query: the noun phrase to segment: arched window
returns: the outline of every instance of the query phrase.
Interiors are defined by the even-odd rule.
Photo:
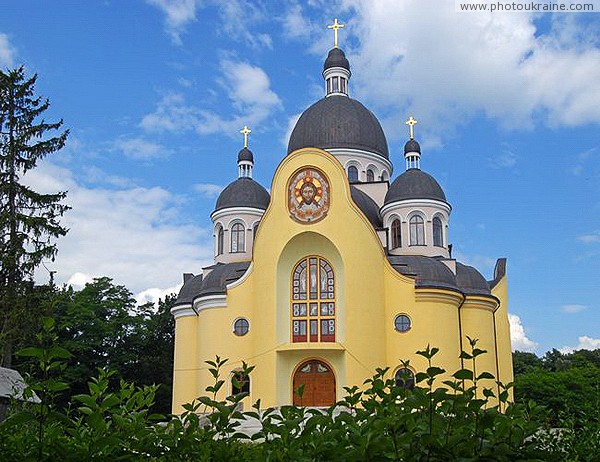
[[[224,252],[224,232],[223,228],[220,224],[218,227],[217,234],[217,255],[222,255]]]
[[[348,174],[348,178],[350,182],[358,182],[358,170],[356,166],[352,165],[350,166],[349,166],[347,170]]]
[[[232,395],[236,395],[242,393],[250,393],[250,377],[242,371],[234,371],[232,377],[231,381],[232,387]]]
[[[413,371],[408,368],[401,368],[396,371],[395,376],[395,385],[399,387],[410,389],[414,389],[415,383],[415,379]]]
[[[335,342],[336,310],[334,273],[330,264],[323,258],[316,256],[311,256],[302,259],[295,267],[292,274],[292,294],[291,307],[292,329],[292,342]]]
[[[390,231],[391,237],[391,248],[394,249],[400,247],[401,247],[401,223],[399,219],[394,219],[391,225]]]
[[[433,242],[434,246],[443,247],[443,231],[442,222],[440,218],[438,217],[434,217],[433,220],[432,224],[433,228]]]
[[[260,223],[256,223],[253,228],[253,240],[255,239],[257,231],[259,224]]]
[[[367,182],[373,182],[375,181],[375,177],[374,172],[372,169],[368,169],[366,173],[366,176]]]
[[[389,178],[387,171],[384,170],[381,175],[381,180],[383,181],[387,181]]]
[[[243,224],[239,223],[235,223],[231,228],[231,253],[241,252],[245,252],[245,228]]]
[[[425,245],[424,226],[424,221],[422,217],[418,215],[415,215],[410,218],[409,224],[410,230],[410,245],[412,246]]]

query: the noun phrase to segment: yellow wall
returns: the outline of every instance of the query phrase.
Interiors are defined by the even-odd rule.
[[[244,276],[227,288],[226,306],[199,310],[199,315],[177,319],[173,411],[179,412],[183,403],[202,393],[212,380],[203,361],[214,357],[229,358],[223,376],[227,381],[221,397],[231,393],[230,374],[244,362],[257,366],[251,375],[250,396],[244,400],[246,408],[260,397],[263,406],[278,406],[292,403],[292,374],[299,364],[308,359],[321,359],[332,366],[336,379],[338,400],[343,396],[343,386],[359,385],[379,367],[390,366],[392,375],[402,359],[409,359],[415,370],[422,370],[426,365],[425,360],[414,353],[429,345],[441,348],[433,363],[452,373],[460,367],[460,330],[459,307],[463,301],[463,295],[449,290],[414,289],[414,280],[398,273],[389,263],[374,229],[351,199],[346,173],[340,163],[329,153],[316,149],[303,149],[285,157],[276,171],[271,188],[271,202],[261,221],[254,243],[252,264]],[[290,282],[293,268],[300,259],[309,255],[318,255],[330,262],[335,272],[336,306],[336,343],[291,343]],[[308,166],[318,168],[328,178],[330,185],[330,208],[327,216],[317,223],[301,224],[290,219],[287,207],[287,182],[299,169]],[[463,332],[471,332],[493,346],[494,317],[490,311],[463,304]],[[232,333],[233,322],[242,315],[250,321],[250,333],[239,338]],[[407,333],[395,332],[394,317],[401,313],[409,314],[413,328]],[[503,329],[502,322],[497,320],[495,327]],[[496,365],[495,354],[491,362]]]

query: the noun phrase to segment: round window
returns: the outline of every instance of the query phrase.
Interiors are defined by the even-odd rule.
[[[247,319],[243,318],[238,318],[234,323],[234,327],[233,331],[235,335],[239,336],[243,336],[247,334],[249,330],[249,322]]]
[[[406,315],[405,314],[401,314],[397,316],[396,317],[394,321],[395,330],[399,332],[407,332],[411,327],[411,322],[410,318]]]

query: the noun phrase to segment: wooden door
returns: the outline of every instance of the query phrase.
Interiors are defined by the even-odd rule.
[[[335,377],[330,367],[326,364],[318,360],[310,360],[301,364],[297,369],[294,375],[293,382],[293,404],[299,406],[331,406],[335,401]],[[304,391],[302,397],[298,396],[297,390],[304,384]]]

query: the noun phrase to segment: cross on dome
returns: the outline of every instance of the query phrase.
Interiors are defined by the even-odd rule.
[[[345,24],[342,24],[338,23],[338,19],[334,17],[334,23],[331,25],[326,26],[330,29],[333,29],[334,33],[334,48],[338,48],[338,29],[343,28]]]
[[[251,132],[251,131],[247,126],[243,126],[245,127],[241,130],[240,129],[240,133],[242,133],[244,137],[244,148],[247,148],[248,146],[248,136]]]
[[[410,139],[414,139],[414,125],[418,123],[418,121],[414,119],[412,115],[411,115],[407,121],[404,123],[409,126],[410,134]]]

